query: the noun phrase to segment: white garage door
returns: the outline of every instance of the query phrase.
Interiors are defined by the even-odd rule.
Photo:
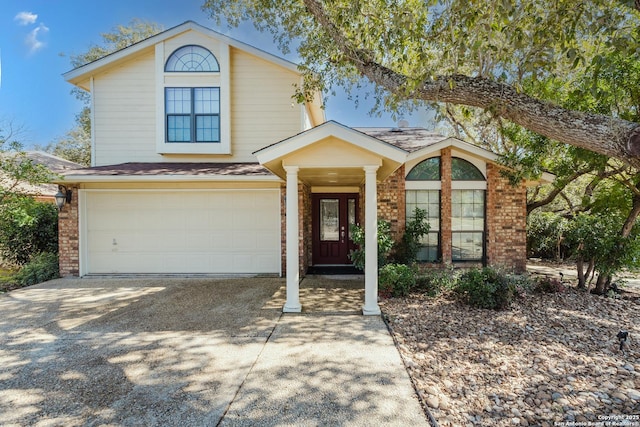
[[[115,191],[94,191],[88,190],[83,193],[84,216],[83,229],[86,233],[83,265],[83,274],[138,273],[280,273],[280,206],[278,190],[245,190]]]

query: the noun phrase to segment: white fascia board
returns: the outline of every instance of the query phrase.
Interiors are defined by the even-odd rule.
[[[254,153],[262,165],[313,144],[325,138],[332,137],[339,139],[365,150],[400,163],[405,163],[407,155],[406,151],[380,140],[357,131],[333,121],[330,121],[302,133],[260,150]]]
[[[129,175],[107,176],[95,175],[91,176],[81,175],[69,175],[60,180],[52,181],[56,184],[73,183],[93,183],[142,182],[146,183],[155,182],[245,182],[284,182],[278,176],[230,176],[180,175],[155,175],[133,176]]]
[[[162,32],[156,35],[106,56],[102,58],[67,72],[62,75],[68,81],[77,79],[85,75],[89,75],[102,67],[153,46],[156,44],[190,30],[199,32],[228,44],[265,60],[279,65],[289,70],[299,73],[297,64],[264,51],[252,46],[239,41],[213,30],[200,25],[192,21],[187,22]]]
[[[500,156],[488,150],[460,140],[456,138],[450,137],[436,143],[413,152],[408,155],[407,160],[411,160],[419,158],[433,152],[438,152],[442,149],[450,146],[469,153],[478,157],[494,162],[498,160]]]

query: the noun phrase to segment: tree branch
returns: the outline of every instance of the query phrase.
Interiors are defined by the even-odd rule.
[[[344,33],[333,23],[319,0],[304,0],[304,4],[316,21],[332,39],[348,61],[354,65],[358,72],[377,85],[384,88],[393,94],[408,98],[434,102],[461,104],[490,110],[495,114],[536,133],[563,143],[586,149],[609,157],[613,157],[640,169],[640,124],[613,117],[571,110],[535,98],[520,92],[508,85],[483,77],[471,77],[459,74],[437,76],[419,84],[413,89],[408,89],[409,78],[375,61],[371,53],[354,45]]]

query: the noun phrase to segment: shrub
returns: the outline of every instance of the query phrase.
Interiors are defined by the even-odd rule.
[[[481,269],[476,268],[468,270],[461,275],[455,290],[462,301],[474,307],[489,309],[505,309],[509,307],[513,301],[516,294],[520,290],[517,284],[518,280],[515,280],[507,275],[491,267],[485,267]]]
[[[50,203],[39,202],[27,197],[18,197],[7,202],[0,211],[0,252],[4,261],[18,265],[22,265],[28,262],[34,255],[44,252],[56,253],[58,249],[57,211],[56,206]]]
[[[415,290],[431,297],[435,297],[439,295],[443,292],[449,291],[455,288],[457,279],[456,275],[452,269],[430,269],[420,273],[416,278]]]
[[[560,215],[550,212],[541,212],[535,211],[527,216],[527,250],[528,256],[554,260],[565,259],[567,255],[570,255],[570,249],[565,240],[568,225],[568,221]]]
[[[417,261],[417,255],[422,245],[421,241],[423,236],[429,232],[430,226],[426,220],[427,216],[427,211],[419,208],[415,208],[412,219],[406,224],[405,231],[401,239],[396,246],[394,251],[393,258],[396,263],[411,265]]]
[[[59,267],[57,254],[51,253],[42,253],[33,256],[31,260],[21,268],[21,270],[16,274],[15,279],[20,286],[28,286],[54,279],[59,277]]]
[[[561,293],[566,291],[566,287],[559,279],[553,278],[545,277],[537,280],[534,288],[536,292],[543,293]]]
[[[392,296],[397,297],[407,296],[416,283],[416,274],[412,268],[403,264],[388,264],[379,269],[379,286],[381,291],[386,292],[390,292]]]
[[[392,248],[394,243],[390,231],[391,227],[389,222],[381,219],[377,220],[378,257],[378,268],[380,268],[387,263],[387,257]],[[355,267],[363,271],[365,267],[365,232],[363,228],[357,225],[352,225],[350,229],[350,234],[353,241],[359,248],[350,252],[349,257]]]

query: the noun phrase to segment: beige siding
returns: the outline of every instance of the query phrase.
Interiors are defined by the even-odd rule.
[[[251,153],[259,149],[296,134],[302,131],[303,121],[301,107],[293,102],[291,97],[295,89],[293,85],[299,82],[299,78],[297,74],[233,48],[231,52],[232,74],[231,78],[232,94],[231,102],[232,136],[232,149],[234,156],[242,161],[255,161],[255,157]]]
[[[165,125],[157,125],[155,120],[164,120],[164,114],[156,114],[156,109],[164,110],[164,99],[155,99],[163,93],[163,88],[157,84],[166,80],[168,85],[178,85],[181,80],[186,85],[193,82],[185,75],[156,79],[157,65],[154,51],[147,52],[105,72],[94,76],[95,128],[95,166],[133,162],[196,162],[200,161],[245,162],[257,162],[252,152],[301,132],[304,127],[304,116],[302,107],[292,102],[293,86],[301,80],[297,73],[232,47],[229,59],[230,64],[220,63],[222,73],[230,70],[230,87],[225,87],[219,76],[212,76],[208,84],[221,85],[221,90],[230,93],[230,112],[222,110],[220,115],[229,114],[231,121],[231,155],[158,154],[157,139],[163,137],[155,134]],[[199,35],[188,33],[165,42],[164,56],[169,56],[177,47],[188,44],[199,44],[220,55],[219,41]]]
[[[108,72],[95,77],[94,82],[94,121],[96,144],[95,164],[98,166],[128,162],[149,161],[161,161],[161,157],[155,154],[155,96],[154,55],[151,53],[138,58]]]

